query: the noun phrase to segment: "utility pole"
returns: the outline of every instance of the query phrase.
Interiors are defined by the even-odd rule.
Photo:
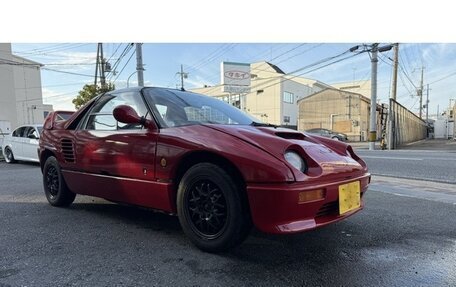
[[[429,84],[427,84],[427,90],[426,105],[426,122],[428,122],[428,114],[429,108],[428,110],[429,104]]]
[[[394,52],[393,71],[393,78],[391,98],[394,100],[396,100],[397,90],[397,81],[398,67],[399,49],[399,44],[397,43],[393,46]]]
[[[369,136],[368,138],[369,142],[369,150],[375,150],[375,142],[377,138],[377,118],[376,114],[377,100],[377,70],[378,56],[378,52],[384,52],[392,49],[392,45],[388,45],[380,47],[378,43],[375,43],[369,46],[367,45],[363,45],[364,50],[358,53],[367,52],[371,52],[371,98],[370,113]],[[349,49],[350,52],[354,52],[360,48],[360,45],[357,45]]]
[[[419,98],[420,96],[419,103],[420,104],[419,115],[420,119],[422,119],[423,106],[422,102],[423,96],[423,81],[424,71],[424,67],[422,67],[421,72],[421,79],[419,93]]]
[[[175,73],[178,74],[179,74],[181,79],[181,89],[182,91],[186,90],[184,88],[184,79],[187,79],[188,77],[188,73],[185,73],[183,70],[183,66],[181,63],[181,68],[180,72]]]
[[[99,43],[100,56],[100,60],[99,63],[101,63],[100,70],[100,80],[102,90],[106,85],[105,76],[105,60],[103,54],[103,44],[101,43]]]
[[[375,143],[377,136],[376,109],[377,103],[377,66],[378,60],[377,56],[378,52],[378,43],[373,43],[371,50],[372,55],[371,58],[371,99],[370,116],[369,139],[369,150],[375,150]]]
[[[98,43],[97,45],[97,49],[96,64],[95,74],[94,85],[97,86],[98,68],[99,64],[99,47],[100,47]]]
[[[143,70],[144,72],[142,57],[142,43],[136,43],[136,54],[137,66],[136,66],[138,82],[138,86],[143,87],[144,85],[144,81]]]
[[[392,89],[390,99],[389,111],[388,120],[388,137],[387,135],[388,143],[387,141],[388,150],[394,149],[394,145],[395,131],[395,127],[394,116],[392,113],[392,101],[396,101],[397,91],[397,76],[398,68],[399,48],[399,44],[397,43],[393,45],[394,53],[393,68],[392,85]]]

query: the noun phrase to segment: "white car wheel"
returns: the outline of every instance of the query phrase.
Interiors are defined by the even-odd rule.
[[[14,163],[15,161],[13,153],[10,147],[5,147],[4,153],[5,159],[6,162],[9,163]]]

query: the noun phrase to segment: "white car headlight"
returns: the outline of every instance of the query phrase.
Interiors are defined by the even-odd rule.
[[[306,168],[305,162],[299,154],[293,151],[288,151],[286,152],[285,152],[284,156],[287,162],[297,169],[303,172],[305,172]]]

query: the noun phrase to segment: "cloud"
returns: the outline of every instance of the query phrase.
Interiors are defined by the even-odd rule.
[[[67,52],[63,51],[53,53],[45,57],[46,60],[37,59],[37,61],[43,63],[45,67],[55,69],[81,73],[82,72],[86,73],[89,71],[95,71],[96,56],[96,52]]]
[[[54,110],[75,110],[74,106],[72,102],[72,99],[76,97],[78,93],[78,91],[66,92],[60,92],[50,89],[46,88],[42,88],[43,99],[43,103],[46,104],[52,104]]]

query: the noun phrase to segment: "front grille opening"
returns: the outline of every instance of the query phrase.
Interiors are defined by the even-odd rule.
[[[339,205],[338,201],[335,201],[324,204],[317,213],[316,217],[319,217],[331,215],[335,215],[339,214]]]

